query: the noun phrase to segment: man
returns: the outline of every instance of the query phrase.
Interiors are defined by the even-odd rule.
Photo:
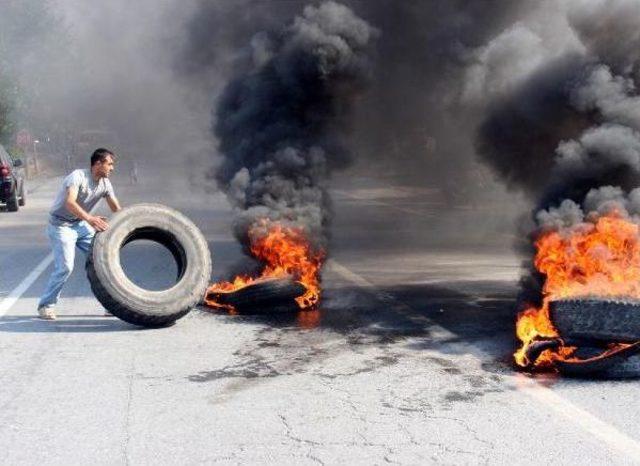
[[[38,317],[47,320],[55,320],[56,316],[54,308],[60,295],[61,289],[73,270],[76,246],[85,253],[89,250],[95,231],[105,231],[108,227],[107,219],[90,213],[100,199],[105,198],[112,212],[118,212],[121,208],[108,177],[114,169],[115,155],[107,149],[99,148],[92,153],[90,169],[79,169],[72,172],[64,180],[51,209],[47,231],[54,257],[54,268],[38,306]]]

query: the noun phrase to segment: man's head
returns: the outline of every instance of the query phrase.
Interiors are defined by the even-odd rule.
[[[116,158],[114,153],[104,148],[98,148],[93,153],[91,157],[91,171],[93,176],[99,178],[104,178],[109,177],[114,168],[115,160]]]

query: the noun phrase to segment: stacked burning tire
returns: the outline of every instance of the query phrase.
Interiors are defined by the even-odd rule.
[[[113,216],[108,231],[96,234],[91,250],[87,257],[86,270],[92,290],[99,301],[107,310],[117,317],[132,324],[145,327],[163,327],[171,325],[198,304],[204,295],[211,275],[211,257],[206,240],[195,224],[182,214],[168,207],[157,204],[138,204],[124,209]],[[158,291],[147,290],[138,286],[127,277],[120,263],[120,251],[126,244],[137,240],[149,240],[160,244],[170,251],[177,266],[176,283],[169,289]]]
[[[574,355],[569,359],[556,361],[557,368],[566,375],[611,378],[640,377],[640,302],[627,300],[613,300],[590,298],[568,299],[552,301],[549,307],[550,317],[561,338],[538,341],[530,350],[532,359],[543,350],[567,346],[576,348]]]

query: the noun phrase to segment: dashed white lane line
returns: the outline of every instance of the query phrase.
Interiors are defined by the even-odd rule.
[[[6,314],[11,308],[29,288],[40,276],[53,261],[53,254],[49,253],[22,281],[19,285],[10,292],[0,303],[0,316]]]
[[[543,404],[549,409],[560,415],[573,424],[607,444],[608,446],[636,462],[640,462],[640,443],[615,427],[602,420],[541,384],[520,374],[513,375],[517,389],[532,399]],[[437,338],[448,339],[454,339],[456,335],[432,321],[427,317],[419,315],[411,308],[390,295],[380,292],[375,285],[359,275],[333,260],[328,260],[325,266],[346,280],[372,293],[377,298],[387,302],[394,302],[393,311],[399,313],[417,323],[429,325],[429,335]],[[478,361],[481,361],[476,355],[469,354]]]

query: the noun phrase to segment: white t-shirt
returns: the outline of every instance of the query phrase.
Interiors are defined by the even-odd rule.
[[[115,197],[113,188],[110,182],[107,178],[102,178],[96,183],[93,179],[90,169],[77,169],[70,173],[63,181],[62,185],[57,194],[50,212],[50,223],[59,226],[75,223],[81,220],[67,209],[65,205],[65,201],[70,187],[76,187],[78,191],[77,202],[85,211],[90,212],[102,198],[108,196]]]

